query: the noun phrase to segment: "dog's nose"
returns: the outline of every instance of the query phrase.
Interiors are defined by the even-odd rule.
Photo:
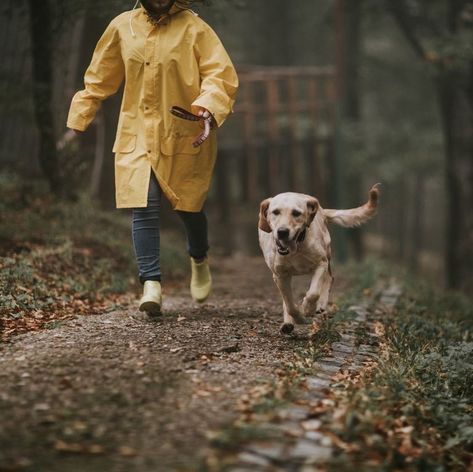
[[[284,227],[282,227],[277,230],[277,234],[278,238],[279,239],[283,240],[288,238],[289,236],[289,229]]]

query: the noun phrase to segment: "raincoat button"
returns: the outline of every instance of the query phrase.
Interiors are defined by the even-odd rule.
[[[144,64],[149,65],[150,65],[150,62],[147,62]]]

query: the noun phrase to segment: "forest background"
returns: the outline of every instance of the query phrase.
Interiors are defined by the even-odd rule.
[[[211,217],[221,231],[214,231],[213,239],[228,252],[257,252],[254,226],[258,203],[272,191],[297,190],[317,195],[324,207],[349,207],[362,203],[371,184],[382,182],[382,201],[380,215],[366,231],[352,231],[348,237],[336,233],[336,255],[339,259],[360,258],[368,250],[427,275],[447,287],[468,290],[472,288],[472,135],[473,6],[470,1],[349,1],[313,0],[250,2],[243,0],[214,0],[196,8],[218,33],[242,76],[249,71],[273,74],[281,67],[298,79],[311,68],[329,71],[330,80],[319,95],[331,115],[310,116],[302,107],[291,116],[289,98],[277,109],[279,134],[275,146],[267,129],[272,115],[264,87],[253,87],[254,116],[249,117],[243,112],[228,121],[221,134],[221,153],[208,206]],[[85,195],[119,220],[125,214],[114,209],[113,156],[111,149],[115,134],[120,96],[108,100],[84,138],[70,141],[64,126],[71,97],[80,87],[94,47],[107,23],[117,14],[133,7],[129,1],[50,0],[46,2],[10,0],[1,3],[2,60],[0,83],[1,108],[0,153],[2,212],[6,218],[19,198],[27,208],[38,193],[63,201],[76,201]],[[320,141],[317,169],[297,189],[297,180],[264,186],[268,155],[280,152],[280,172],[285,172],[290,152],[309,128]],[[255,120],[260,143],[256,153],[250,154],[241,116]],[[226,232],[225,216],[230,208],[238,208],[241,235]],[[257,192],[246,193],[248,165],[257,160]],[[7,249],[12,239],[19,238],[17,229],[3,224],[1,237]],[[292,100],[302,104],[308,98],[301,79]],[[168,208],[170,228],[178,223]],[[279,83],[280,97],[284,97],[284,83]],[[244,93],[240,92],[238,103],[246,103]]]

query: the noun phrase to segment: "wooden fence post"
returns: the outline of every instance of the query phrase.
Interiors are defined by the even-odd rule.
[[[280,144],[278,124],[277,123],[277,117],[279,109],[279,100],[278,85],[276,79],[273,77],[266,77],[264,82],[266,87],[266,113],[267,111],[266,118],[268,130],[269,143],[268,156],[269,193],[272,195],[277,192],[280,187],[280,180],[279,176],[280,170],[279,166],[280,152],[279,144]]]
[[[253,82],[249,80],[244,81],[245,77],[244,75],[242,78],[243,85],[242,96],[243,118],[243,127],[245,147],[245,153],[244,157],[246,161],[247,177],[247,185],[243,192],[249,201],[254,201],[258,198],[257,185],[258,174],[257,169],[257,156],[254,139],[255,139],[254,132],[255,122],[254,115],[255,111],[253,101],[252,86]]]

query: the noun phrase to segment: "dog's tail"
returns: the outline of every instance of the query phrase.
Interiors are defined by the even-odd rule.
[[[365,223],[376,214],[379,194],[379,188],[380,184],[378,183],[371,188],[369,192],[369,198],[368,202],[361,206],[356,208],[343,210],[328,209],[324,209],[323,212],[327,222],[332,222],[344,227],[357,227]]]

